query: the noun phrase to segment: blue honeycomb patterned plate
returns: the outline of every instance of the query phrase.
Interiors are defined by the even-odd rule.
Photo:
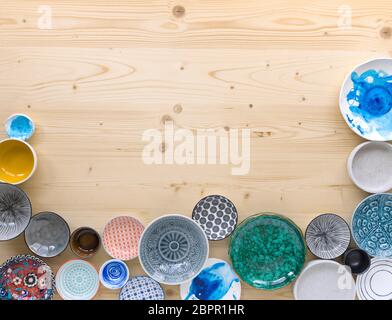
[[[164,300],[165,296],[162,288],[158,282],[149,277],[145,276],[137,276],[129,279],[128,281],[122,289],[119,296],[120,300]]]
[[[358,246],[360,248],[364,250],[370,255],[376,257],[392,257],[392,194],[388,193],[381,193],[372,195],[364,199],[357,207],[354,212],[352,219],[352,232],[354,240]]]

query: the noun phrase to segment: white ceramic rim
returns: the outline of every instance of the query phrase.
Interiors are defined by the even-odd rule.
[[[172,283],[165,282],[157,279],[147,271],[139,255],[139,261],[142,268],[146,274],[159,283],[167,285],[180,285],[187,282],[197,276],[203,269],[206,263],[209,258],[209,244],[208,239],[204,231],[201,226],[192,219],[184,215],[180,214],[167,214],[154,219],[146,226],[139,240],[138,247],[138,252],[140,252],[140,248],[143,238],[145,235],[146,230],[150,227],[157,221],[168,217],[177,217],[184,218],[190,221],[198,227],[201,231],[206,241],[207,247],[206,257],[201,268],[190,278],[186,280],[178,282]]]
[[[353,183],[359,188],[364,191],[368,193],[374,194],[379,193],[384,193],[388,191],[392,188],[392,178],[389,184],[379,188],[380,189],[372,189],[360,184],[356,178],[353,173],[353,161],[357,153],[362,149],[369,144],[376,144],[388,146],[392,151],[392,146],[390,143],[383,141],[367,141],[358,145],[353,149],[348,158],[347,163],[347,167],[348,173]]]
[[[309,269],[315,265],[324,263],[325,264],[331,264],[335,265],[339,267],[343,267],[346,269],[347,273],[351,275],[352,285],[353,283],[352,290],[353,295],[351,300],[355,300],[356,294],[356,283],[350,270],[349,271],[349,267],[339,263],[333,260],[329,260],[317,259],[318,260],[313,260],[307,263],[307,265],[305,266],[296,280],[293,289],[294,300],[300,300],[298,297],[298,287],[301,279],[304,273],[308,271]]]
[[[123,261],[119,259],[110,259],[103,263],[99,270],[99,279],[101,283],[105,288],[113,290],[117,289],[121,289],[128,281],[130,277],[130,274],[129,269],[126,263]],[[121,264],[125,266],[126,272],[126,279],[122,286],[118,286],[110,285],[104,281],[106,280],[103,279],[102,273],[103,275],[103,270],[105,267],[107,265],[112,262],[116,262]]]
[[[60,296],[63,300],[92,300],[97,294],[99,290],[100,284],[98,271],[97,270],[93,264],[87,261],[80,259],[71,259],[62,264],[58,271],[57,271],[55,279],[56,286],[56,290]],[[93,295],[88,296],[88,298],[82,299],[73,299],[65,295],[62,291],[62,287],[58,285],[60,282],[59,280],[62,275],[64,268],[69,264],[75,263],[76,262],[82,262],[89,265],[94,269],[97,274],[98,281],[97,282],[97,288]]]
[[[25,139],[21,139],[13,138],[14,139],[25,141],[28,140],[34,135],[36,127],[35,128],[35,124],[31,117],[23,113],[15,113],[11,115],[10,115],[6,120],[4,124],[6,126],[9,120],[10,122],[11,118],[18,116],[21,116],[26,118],[31,122],[33,126],[32,127],[33,131],[31,136],[29,138]],[[6,132],[7,134],[8,136],[8,132]]]
[[[392,196],[392,193],[387,193],[383,192],[385,193],[378,193],[372,194],[363,199],[358,203],[353,212],[352,215],[350,223],[350,227],[353,239],[358,248],[365,251],[370,257],[376,257],[370,254],[362,247],[360,245],[355,238],[353,230],[353,222],[354,216],[357,210],[361,204],[369,198],[374,196],[381,195],[387,195]],[[377,257],[380,258],[387,258],[385,257]]]
[[[130,258],[132,259],[123,260],[119,259],[116,257],[112,256],[112,253],[109,253],[109,252],[105,245],[104,238],[105,230],[107,226],[108,225],[114,220],[118,218],[124,217],[128,218],[132,218],[138,221],[144,228],[143,233],[145,229],[146,228],[142,222],[137,218],[133,216],[121,215],[112,218],[106,223],[103,229],[101,236],[101,240],[102,246],[104,249],[104,250],[111,258],[116,259],[123,261],[131,261],[135,259],[139,256],[139,243],[138,244],[138,252],[137,256]],[[140,236],[139,242],[140,242],[141,237]]]
[[[361,286],[358,284],[360,283],[359,279],[361,279],[365,274],[366,276],[367,272],[371,270],[371,268],[372,264],[376,261],[384,260],[388,260],[388,261],[392,262],[392,259],[388,258],[375,257],[371,259],[371,262],[369,267],[368,270],[363,273],[358,275],[357,277],[356,286],[357,295],[358,299],[363,301],[368,300],[361,294],[358,293],[361,292],[360,289]]]
[[[201,271],[202,271],[209,266],[215,263],[223,262],[227,264],[235,275],[236,275],[239,280],[237,288],[236,293],[238,293],[238,298],[237,300],[240,300],[242,287],[240,278],[235,271],[231,264],[225,260],[217,258],[208,258],[205,263]],[[185,282],[180,285],[180,296],[182,300],[185,300],[185,296],[186,297],[190,287],[192,280],[196,277],[194,277],[186,282]],[[223,299],[229,292],[229,290],[222,299],[219,300],[223,300],[221,301],[227,300],[236,301],[232,299]],[[199,299],[196,300],[200,301]]]
[[[389,141],[391,140],[381,139],[369,139],[352,128],[351,124],[348,121],[343,113],[341,101],[342,101],[343,91],[344,85],[345,87],[346,82],[350,80],[352,72],[353,72],[364,65],[374,61],[381,60],[390,60],[392,66],[392,58],[390,57],[379,57],[377,58],[373,58],[366,61],[358,64],[354,66],[344,79],[344,80],[341,85],[339,96],[339,105],[340,113],[350,129],[359,136],[369,141]]]
[[[0,141],[0,145],[5,142],[10,141],[16,141],[25,144],[30,150],[33,156],[34,161],[33,168],[29,175],[24,179],[18,182],[14,183],[8,182],[9,181],[4,181],[0,179],[0,182],[6,183],[14,185],[19,185],[25,182],[30,179],[35,172],[37,167],[38,159],[37,160],[37,155],[34,149],[30,144],[23,140],[13,138],[9,138]]]

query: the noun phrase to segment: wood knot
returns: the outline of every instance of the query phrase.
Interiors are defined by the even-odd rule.
[[[392,28],[390,27],[383,27],[380,31],[380,35],[383,39],[387,39],[391,38],[392,34]]]
[[[174,104],[173,111],[176,113],[181,113],[183,109],[182,105],[180,104],[176,104],[175,106]]]
[[[177,18],[181,18],[182,17],[185,15],[185,8],[183,6],[177,5],[173,7],[172,11],[173,15]]]

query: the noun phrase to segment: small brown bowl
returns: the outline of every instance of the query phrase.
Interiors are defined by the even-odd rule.
[[[73,232],[71,236],[70,247],[74,254],[82,258],[89,258],[95,255],[99,249],[101,245],[101,240],[98,232],[93,229],[89,227],[80,227]]]

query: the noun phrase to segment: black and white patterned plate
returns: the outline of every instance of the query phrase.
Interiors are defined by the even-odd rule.
[[[238,216],[237,210],[233,203],[226,197],[219,195],[211,195],[202,199],[198,202],[193,210],[192,219],[200,225],[205,232],[209,240],[222,240],[229,236],[235,229],[237,224]]]
[[[392,259],[384,258],[373,258],[371,261],[371,265],[367,271],[357,277],[356,285],[357,295],[360,300],[392,300]]]
[[[164,292],[162,288],[158,282],[149,277],[145,276],[137,276],[129,279],[128,281],[121,290],[120,295],[120,300],[164,300]]]
[[[309,249],[314,255],[322,259],[335,259],[344,253],[348,248],[351,238],[350,228],[343,218],[335,214],[322,214],[313,219],[309,224],[306,230],[305,235],[306,242]]]

